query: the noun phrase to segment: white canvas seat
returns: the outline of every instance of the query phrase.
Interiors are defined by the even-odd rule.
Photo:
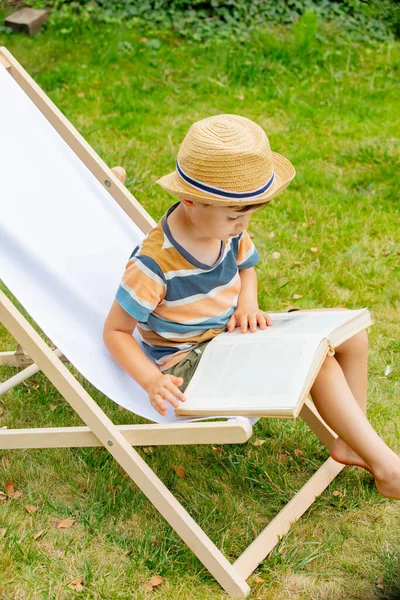
[[[292,521],[301,515],[343,467],[329,459],[237,561],[231,565],[135,451],[131,445],[202,443],[240,443],[249,439],[255,419],[239,417],[217,422],[192,422],[176,417],[171,405],[164,418],[154,410],[142,388],[115,363],[102,342],[103,324],[114,297],[126,263],[133,249],[154,224],[152,219],[38,87],[6,49],[0,48],[0,167],[1,171],[0,230],[0,276],[4,284],[22,305],[58,350],[53,353],[4,293],[0,291],[0,318],[8,330],[36,364],[26,369],[26,374],[1,384],[0,391],[4,392],[40,368],[86,423],[82,428],[49,428],[0,431],[0,448],[104,445],[230,595],[244,598],[250,591],[245,580],[288,529]],[[86,392],[60,360],[61,353],[90,382],[113,401],[151,422],[147,425],[116,427]],[[335,436],[322,421],[311,403],[307,402],[301,415],[327,446]],[[2,352],[0,362],[12,364],[15,352]]]

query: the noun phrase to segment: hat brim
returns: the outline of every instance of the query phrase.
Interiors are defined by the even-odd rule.
[[[283,156],[275,152],[272,152],[272,158],[275,177],[273,184],[264,194],[255,198],[239,199],[220,198],[195,189],[187,183],[174,171],[158,179],[156,183],[172,194],[179,197],[203,203],[224,206],[241,206],[265,203],[268,202],[281,193],[287,187],[294,177],[296,172],[290,161]]]

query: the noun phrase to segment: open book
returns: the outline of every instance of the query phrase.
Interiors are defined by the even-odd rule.
[[[199,364],[185,392],[186,400],[174,412],[179,416],[267,416],[296,417],[299,413],[311,387],[327,354],[334,355],[334,348],[372,324],[372,318],[367,308],[356,310],[303,311],[286,313],[268,313],[274,323],[265,329],[243,334],[238,327],[233,333],[223,333],[215,337],[206,347]]]

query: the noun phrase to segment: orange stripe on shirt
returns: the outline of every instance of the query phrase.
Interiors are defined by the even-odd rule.
[[[154,314],[164,319],[185,324],[185,322],[195,319],[207,319],[218,315],[230,309],[235,304],[235,297],[240,293],[241,283],[239,275],[233,285],[220,291],[217,294],[194,301],[172,306],[168,306],[162,303],[155,308]]]

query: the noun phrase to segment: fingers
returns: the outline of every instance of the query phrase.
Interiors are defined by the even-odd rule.
[[[184,403],[186,399],[183,393],[177,386],[183,384],[183,378],[174,376],[171,376],[170,380],[163,383],[164,384],[157,387],[151,397],[151,404],[161,415],[165,415],[167,411],[167,406],[166,402],[169,402],[176,409],[179,405],[177,398]]]
[[[178,391],[183,396],[182,392],[172,383],[167,387],[166,385],[161,391],[161,395],[163,396],[164,400],[168,400],[168,401],[174,408],[178,408],[179,404],[179,403],[175,396],[176,396]],[[173,388],[174,392],[169,391]],[[174,391],[177,390],[177,392]]]
[[[258,315],[249,315],[249,318],[248,318],[250,330],[251,332],[255,332],[257,328],[257,321]]]
[[[241,331],[242,333],[246,333],[249,330],[254,333],[257,329],[257,325],[259,325],[260,329],[266,329],[267,326],[272,326],[272,319],[262,311],[257,311],[256,313],[252,313],[242,316],[239,320]]]
[[[248,324],[248,317],[247,315],[240,318],[240,326],[242,334],[247,332]]]
[[[175,377],[173,378],[179,381],[179,382],[176,386],[174,382],[172,382],[164,387],[170,392],[180,400],[184,402],[186,398],[185,397],[183,393],[177,386],[177,385],[181,385],[183,383],[183,379],[181,378]]]
[[[165,415],[167,410],[167,406],[163,399],[163,397],[159,394],[155,394],[150,400],[152,405],[155,409],[159,413],[164,416]]]
[[[236,319],[235,314],[232,314],[227,324],[228,333],[229,332],[231,332],[235,330],[236,326]]]
[[[265,329],[267,326],[267,321],[266,317],[268,317],[263,313],[261,312],[257,314],[257,320],[260,327],[260,329]]]
[[[265,319],[266,317],[266,322],[267,326],[272,326],[273,324],[272,320],[270,316],[264,313]]]

